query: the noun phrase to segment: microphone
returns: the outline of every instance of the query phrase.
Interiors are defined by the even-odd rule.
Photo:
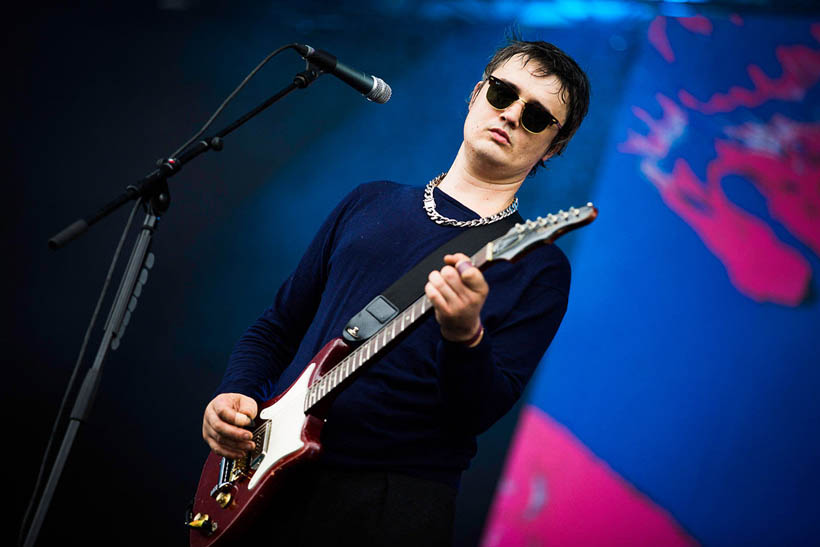
[[[370,76],[355,70],[339,62],[335,56],[323,50],[317,50],[307,45],[293,43],[292,47],[297,50],[302,57],[322,70],[337,77],[364,95],[370,101],[382,104],[387,102],[393,94],[390,86],[380,78],[374,76]]]

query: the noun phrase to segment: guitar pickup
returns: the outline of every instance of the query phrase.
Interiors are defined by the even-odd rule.
[[[259,465],[266,455],[270,434],[270,422],[266,421],[264,425],[254,431],[253,441],[255,446],[248,456],[239,459],[221,458],[219,474],[217,483],[212,489],[210,493],[211,497],[216,497],[221,493],[228,492],[234,483],[259,467]]]
[[[253,441],[255,445],[253,451],[249,454],[248,459],[250,470],[256,470],[261,462],[267,454],[267,448],[270,436],[270,421],[266,421],[265,424],[254,432]]]

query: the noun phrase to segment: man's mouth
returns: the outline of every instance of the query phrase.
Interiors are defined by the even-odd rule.
[[[491,128],[490,131],[494,136],[494,139],[499,142],[502,142],[506,144],[511,144],[509,136],[506,132],[501,129],[495,128]]]

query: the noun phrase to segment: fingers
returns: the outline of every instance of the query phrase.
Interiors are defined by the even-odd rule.
[[[252,433],[242,427],[250,425],[257,412],[256,402],[251,398],[240,394],[233,393],[229,394],[222,394],[213,399],[206,408],[203,419],[203,437],[211,449],[216,453],[225,457],[238,458],[243,456],[247,450],[253,450]]]
[[[203,425],[203,437],[212,451],[222,456],[237,459],[246,455],[248,451],[254,449],[254,443],[246,440],[238,440],[228,435],[220,433],[212,427],[209,423],[205,422]]]
[[[445,256],[445,266],[439,271],[434,271],[429,274],[425,289],[425,293],[435,308],[435,316],[440,326],[442,335],[446,340],[459,341],[472,339],[480,325],[480,313],[489,291],[488,285],[479,269],[473,266],[469,258],[462,253]]]
[[[488,286],[481,271],[472,264],[470,257],[462,253],[451,254],[445,255],[444,259],[446,264],[454,267],[459,276],[460,281],[468,288],[485,296],[488,292]]]
[[[448,307],[454,306],[462,301],[462,296],[455,291],[463,292],[458,274],[455,269],[449,266],[445,266],[441,271],[434,271],[429,274],[427,284],[431,286],[433,295],[438,297],[437,299],[431,298],[434,302],[438,299],[442,305]]]

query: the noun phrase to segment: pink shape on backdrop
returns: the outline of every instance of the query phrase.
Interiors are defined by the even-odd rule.
[[[724,177],[730,174],[740,174],[749,179],[766,199],[771,215],[820,256],[820,171],[820,123],[798,123],[776,114],[768,124],[748,123],[738,127],[726,128],[726,133],[739,139],[741,143],[717,141],[716,146],[719,160],[715,162],[716,177]]]
[[[753,108],[771,100],[800,101],[805,97],[806,91],[820,81],[820,51],[801,45],[780,46],[775,49],[775,54],[782,70],[782,75],[775,79],[768,77],[758,65],[751,64],[746,68],[753,85],[753,89],[748,89],[738,86],[731,87],[727,93],[716,93],[705,102],[701,102],[686,90],[680,90],[679,95],[680,102],[689,108],[708,114],[731,111],[739,107]],[[820,40],[820,30],[813,24],[812,33],[816,39]]]
[[[649,41],[667,62],[671,63],[675,61],[675,54],[667,35],[667,18],[664,16],[656,16],[650,24],[648,28],[647,36]],[[676,21],[688,31],[704,35],[710,35],[713,30],[713,25],[709,19],[701,15],[697,15],[691,17],[671,18]]]
[[[528,405],[523,411],[493,506],[482,543],[482,547],[558,545],[563,546],[600,546],[615,545],[672,547],[698,544],[674,520],[667,512],[637,490],[599,459],[564,427],[536,407]]]
[[[722,175],[728,172],[719,157],[707,166],[708,181],[705,185],[693,173],[688,163],[682,159],[676,159],[672,175],[662,172],[654,163],[643,160],[641,170],[658,189],[664,202],[688,224],[692,227],[706,245],[723,263],[733,285],[744,294],[759,302],[769,302],[796,307],[808,293],[811,270],[809,263],[800,253],[780,241],[766,223],[733,204],[726,196],[721,187]]]
[[[671,63],[676,59],[666,33],[666,17],[662,16],[657,16],[650,24],[648,30],[648,38],[650,42],[667,62]]]
[[[684,111],[677,106],[674,102],[659,92],[655,97],[662,109],[662,116],[658,119],[652,118],[650,114],[640,107],[633,106],[632,110],[636,117],[643,121],[650,131],[645,137],[630,129],[629,128],[627,141],[618,146],[621,152],[639,155],[649,158],[661,159],[666,157],[675,141],[682,135],[688,123],[688,119]]]
[[[713,25],[709,19],[701,15],[698,15],[690,17],[685,17],[677,18],[677,21],[686,29],[692,32],[704,35],[710,35],[713,30]]]
[[[729,19],[734,25],[739,26],[743,26],[744,22],[743,18],[738,14],[734,13],[730,15]]]
[[[797,306],[808,292],[811,270],[808,261],[793,248],[781,242],[766,223],[733,204],[724,193],[720,182],[726,175],[740,171],[742,165],[754,155],[752,150],[734,148],[719,140],[716,146],[718,156],[707,165],[707,183],[700,182],[685,159],[676,159],[672,174],[663,171],[659,164],[686,127],[687,117],[680,107],[660,93],[656,96],[663,112],[659,121],[635,106],[632,111],[649,126],[649,134],[645,136],[632,132],[619,150],[644,157],[640,165],[641,171],[656,187],[665,203],[693,229],[709,249],[725,266],[731,282],[742,293],[757,301]],[[817,225],[817,213],[811,208],[818,200],[801,203],[801,195],[795,200],[788,191],[781,196],[777,188],[769,192],[777,210],[801,231]],[[756,171],[762,180],[773,181],[775,187],[791,180],[782,178],[786,170],[751,162],[757,168],[765,169],[765,175]],[[806,195],[816,196],[816,168],[804,175]],[[803,206],[804,215],[797,215],[789,208],[796,205]]]

